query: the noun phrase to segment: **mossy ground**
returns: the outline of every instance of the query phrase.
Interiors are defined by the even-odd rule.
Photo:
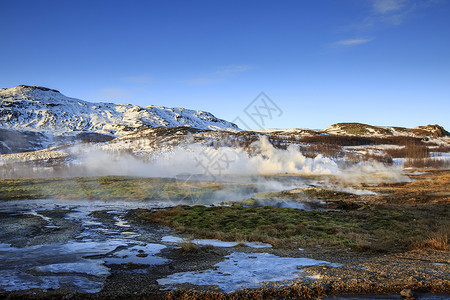
[[[252,192],[254,189],[251,185],[239,184],[199,182],[188,182],[178,181],[172,178],[148,178],[106,176],[108,177],[86,177],[64,178],[43,178],[21,179],[4,179],[0,180],[0,200],[36,199],[41,198],[80,199],[117,200],[164,200],[187,199],[191,198],[200,199],[206,199],[212,196],[216,192],[225,188],[231,192]]]
[[[349,247],[361,251],[392,251],[409,249],[428,239],[431,233],[443,228],[450,228],[450,222],[446,217],[446,208],[440,205],[417,209],[413,207],[395,207],[384,205],[375,205],[359,210],[308,211],[288,208],[264,207],[250,208],[238,206],[228,207],[180,206],[154,212],[143,210],[139,211],[137,219],[169,226],[182,233],[188,233],[207,238],[214,238],[237,241],[244,240],[269,243],[276,247],[324,246],[337,247]]]

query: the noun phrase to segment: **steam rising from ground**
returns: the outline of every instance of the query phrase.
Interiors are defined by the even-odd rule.
[[[285,150],[274,147],[267,138],[263,137],[258,141],[252,143],[248,149],[236,147],[220,147],[216,148],[194,143],[181,144],[168,151],[149,152],[145,155],[138,156],[130,152],[105,150],[98,146],[77,145],[69,149],[70,157],[75,158],[70,162],[68,168],[63,162],[61,167],[54,166],[24,168],[25,164],[23,158],[19,164],[9,162],[14,168],[23,169],[17,174],[21,177],[42,176],[98,176],[111,175],[153,177],[177,177],[181,174],[188,179],[192,177],[202,180],[211,181],[220,180],[224,177],[249,176],[265,174],[320,175],[331,175],[348,184],[408,181],[408,178],[402,175],[402,169],[398,167],[388,167],[378,162],[361,162],[356,165],[349,165],[345,162],[336,162],[319,154],[314,158],[305,157],[299,150],[298,146],[291,145]]]
[[[159,153],[146,162],[129,155],[121,154],[119,158],[113,153],[102,151],[85,152],[78,163],[90,173],[96,175],[112,174],[117,175],[123,175],[172,177],[181,174],[192,174],[216,177],[223,175],[248,175],[271,174],[305,174],[328,175],[340,173],[338,165],[333,161],[320,155],[313,159],[304,157],[296,146],[291,145],[285,150],[275,148],[265,137],[250,146],[255,151],[251,155],[241,148],[220,147],[216,149],[197,144],[177,147],[169,153]]]
[[[117,153],[99,150],[83,152],[78,163],[79,167],[88,175],[114,175],[160,177],[175,177],[181,174],[188,179],[193,176],[197,179],[215,181],[223,177],[238,176],[247,176],[267,174],[320,175],[333,175],[348,184],[357,184],[361,183],[374,184],[382,182],[391,182],[410,181],[407,177],[402,174],[402,169],[395,166],[389,167],[377,162],[361,162],[356,165],[348,166],[344,163],[339,163],[319,154],[314,158],[306,158],[295,145],[290,145],[286,150],[275,148],[267,138],[262,138],[250,146],[251,151],[248,152],[242,148],[228,147],[213,148],[198,144],[188,144],[175,147],[172,151],[155,153],[145,160],[129,154]]]

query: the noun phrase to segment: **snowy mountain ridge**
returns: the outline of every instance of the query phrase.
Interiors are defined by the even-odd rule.
[[[4,129],[44,133],[52,136],[65,135],[72,135],[83,132],[102,134],[113,136],[121,136],[140,128],[186,126],[200,129],[236,131],[240,129],[233,123],[217,118],[209,112],[179,108],[164,107],[151,105],[144,107],[128,104],[100,103],[93,103],[78,99],[67,97],[56,90],[35,86],[21,85],[13,88],[0,89],[0,128]]]

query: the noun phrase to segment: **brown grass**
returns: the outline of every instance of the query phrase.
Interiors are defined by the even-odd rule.
[[[417,142],[408,142],[405,146],[404,148],[390,149],[386,149],[385,152],[392,157],[397,158],[407,158],[416,159],[427,158],[430,156],[430,152],[429,148],[425,145],[421,143]]]
[[[378,154],[370,153],[366,153],[360,156],[363,159],[361,160],[372,161],[377,161],[386,164],[391,165],[393,162],[393,160],[391,156],[387,154]]]
[[[181,243],[181,251],[187,253],[195,253],[199,251],[200,249],[200,247],[192,242],[190,241],[185,241]]]
[[[450,169],[450,160],[447,160],[435,158],[410,158],[405,161],[404,167],[413,168],[424,168],[443,169]]]
[[[398,145],[403,146],[409,144],[424,144],[424,142],[419,138],[404,136],[376,137],[347,136],[345,135],[320,135],[318,136],[307,136],[299,138],[298,141],[302,143],[315,144],[332,144],[342,146],[351,146],[374,145],[381,145],[385,144],[390,145]],[[436,145],[434,144],[426,143],[429,145]]]
[[[445,250],[450,250],[449,239],[450,234],[450,230],[449,228],[446,228],[438,230],[435,232],[431,233],[427,239],[421,242],[416,243],[415,248],[418,249],[424,249]]]
[[[319,153],[325,157],[326,157],[334,159],[338,159],[342,158],[346,155],[345,154],[341,146],[333,144],[307,144],[309,145],[304,145],[300,146],[300,150],[304,156],[311,158],[315,158]]]
[[[446,146],[442,145],[436,147],[430,148],[430,152],[443,152],[445,153],[450,152],[450,146]]]

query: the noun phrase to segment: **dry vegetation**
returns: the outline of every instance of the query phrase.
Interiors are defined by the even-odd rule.
[[[438,145],[431,142],[426,138],[421,138],[406,136],[393,136],[381,137],[359,136],[335,135],[316,135],[300,137],[293,136],[286,139],[284,137],[271,135],[269,140],[276,148],[286,149],[289,144],[299,144],[299,148],[303,155],[310,158],[315,158],[318,154],[336,160],[344,160],[348,162],[371,161],[377,161],[389,165],[393,164],[393,158],[406,158],[404,167],[415,168],[439,168],[443,169],[450,168],[450,164],[449,160],[436,158],[442,153],[446,153],[450,152],[450,146]],[[386,148],[376,152],[366,151],[363,153],[356,153],[345,149],[344,147],[353,146],[376,146],[379,145],[384,145],[401,146],[393,148]]]

